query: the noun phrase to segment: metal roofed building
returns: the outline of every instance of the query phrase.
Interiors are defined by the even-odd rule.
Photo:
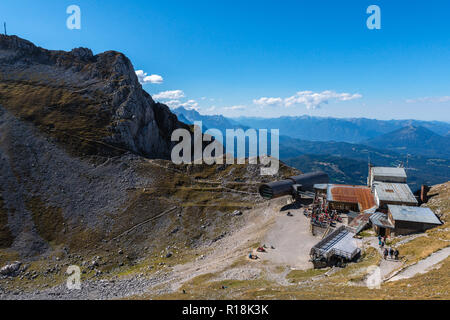
[[[313,185],[315,195],[314,198],[314,202],[315,202],[320,198],[326,198],[327,194],[328,184],[314,184],[314,187]]]
[[[381,208],[386,209],[388,204],[399,205],[417,206],[418,202],[411,190],[407,184],[399,183],[392,183],[374,182],[373,186],[376,204]]]
[[[366,186],[342,185],[333,184],[329,184],[327,190],[327,201],[331,210],[340,210],[362,212],[366,210],[370,209],[376,206],[375,200],[370,188]]]
[[[388,205],[388,213],[376,212],[370,216],[370,220],[376,233],[383,236],[398,235],[404,235],[413,233],[422,232],[442,224],[430,208],[392,205]]]
[[[314,184],[313,188],[315,189],[313,190],[322,190],[326,191],[328,187],[328,184]]]
[[[375,182],[398,183],[407,183],[407,176],[406,172],[404,168],[396,167],[370,167],[368,186],[372,187]]]
[[[373,228],[376,233],[377,234],[383,236],[390,236],[391,232],[395,228],[394,224],[390,221],[388,215],[381,212],[372,213],[369,219],[372,224]]]
[[[370,221],[370,217],[374,215],[371,213],[358,213],[357,216],[351,219],[349,216],[348,228],[349,228],[356,234],[363,230],[368,226]]]
[[[310,255],[315,268],[320,268],[333,265],[340,265],[346,261],[351,261],[362,252],[357,243],[359,241],[354,238],[355,234],[348,228],[343,225],[328,235],[311,248]]]
[[[442,223],[434,213],[431,209],[423,207],[397,206],[399,205],[388,205],[388,214],[389,220],[393,222],[394,226],[394,231],[396,235],[401,234],[406,234],[418,232],[423,232],[428,229],[435,227],[442,224]]]

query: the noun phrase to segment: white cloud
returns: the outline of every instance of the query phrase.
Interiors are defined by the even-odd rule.
[[[263,97],[259,99],[254,99],[253,102],[255,104],[264,106],[267,105],[281,105],[283,101],[283,99],[279,98],[273,98]]]
[[[193,110],[191,109],[198,110],[199,110],[199,105],[196,101],[192,99],[185,102],[183,102],[177,99],[171,99],[173,100],[164,101],[164,105],[165,104],[168,106],[173,109],[175,108],[182,107],[188,110]]]
[[[136,70],[135,72],[137,76],[140,83],[143,84],[150,84],[148,83],[155,84],[159,84],[163,83],[163,77],[155,74],[149,75],[142,70]]]
[[[192,99],[180,104],[179,106],[184,107],[184,108],[189,110],[191,109],[198,110],[199,108],[199,104],[194,100]]]
[[[362,98],[362,95],[357,93],[353,94],[347,93],[339,93],[329,90],[320,92],[304,91],[298,91],[295,95],[283,99],[281,98],[271,98],[265,97],[258,99],[253,100],[254,103],[260,106],[277,105],[288,107],[296,105],[304,104],[308,109],[312,109],[319,108],[323,104],[328,104],[329,100],[347,101]]]
[[[285,99],[284,104],[288,107],[294,105],[301,104],[305,104],[308,109],[312,109],[319,108],[323,104],[327,104],[331,100],[347,101],[360,98],[363,96],[359,94],[339,93],[332,91],[327,90],[319,93],[317,93],[310,91],[302,91],[298,92],[293,96]]]
[[[183,91],[181,90],[173,90],[171,91],[164,91],[157,94],[153,95],[153,98],[157,100],[177,100],[184,97],[185,96]]]
[[[184,108],[187,110],[193,110],[198,111],[201,109],[197,106],[185,106]]]
[[[148,76],[144,78],[145,83],[147,81],[151,83],[158,84],[159,84],[163,83],[163,79],[162,76],[154,74],[149,76]]]
[[[242,110],[246,108],[246,106],[242,105],[235,105],[233,106],[223,108],[226,110]]]
[[[450,96],[443,96],[441,97],[425,97],[414,99],[407,99],[406,102],[409,103],[441,103],[450,102]]]
[[[165,104],[171,108],[176,108],[182,103],[178,100],[174,99],[174,100],[165,101],[164,104]]]

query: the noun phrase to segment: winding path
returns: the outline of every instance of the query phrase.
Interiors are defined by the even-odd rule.
[[[450,256],[450,246],[436,252],[432,254],[428,257],[420,261],[415,264],[408,267],[397,274],[387,281],[388,282],[411,278],[418,274],[422,274],[429,271],[438,264],[443,261]]]

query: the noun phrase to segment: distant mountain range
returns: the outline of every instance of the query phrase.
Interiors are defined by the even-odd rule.
[[[434,132],[447,132],[450,125],[444,122],[434,121],[430,122],[411,120],[396,120],[388,121],[365,119],[345,119],[302,117],[285,117],[273,119],[241,118],[235,118],[231,119],[223,116],[215,116],[201,115],[197,111],[178,108],[172,111],[178,115],[179,120],[190,124],[202,120],[204,128],[217,128],[225,134],[225,129],[250,128],[252,124],[256,124],[255,129],[263,128],[268,129],[275,128],[280,130],[280,159],[292,166],[305,172],[316,170],[322,170],[328,173],[334,182],[339,183],[360,184],[366,182],[369,159],[373,165],[384,166],[408,166],[408,180],[412,190],[417,190],[421,184],[433,185],[450,180],[450,166],[449,139]],[[325,138],[323,131],[328,131],[328,135],[334,130],[337,136],[350,138],[359,143],[340,141],[336,137],[327,141],[313,141],[306,139],[293,137],[296,131],[309,132],[308,136]],[[397,129],[384,133],[382,132],[391,128]],[[366,136],[375,136],[369,139],[362,139]],[[403,123],[406,127],[395,128]],[[334,127],[328,129],[327,123]],[[362,136],[358,136],[358,132],[362,132]]]
[[[318,141],[338,141],[354,143],[359,143],[408,126],[420,126],[432,131],[442,136],[450,134],[450,123],[446,122],[432,121],[406,120],[381,120],[361,118],[346,118],[348,119],[304,116],[297,117],[260,118],[246,117],[233,118],[233,120],[243,125],[254,128],[259,129],[263,128],[268,129],[280,129],[280,135],[284,135],[299,139]]]
[[[404,166],[408,165],[407,171],[408,175],[408,182],[413,190],[417,190],[421,184],[433,185],[450,180],[450,160],[442,158],[432,158],[421,155],[410,155],[407,160],[406,155],[388,149],[376,148],[361,144],[354,144],[343,142],[327,141],[329,142],[317,141],[309,141],[280,136],[280,158],[286,163],[305,172],[313,170],[322,170],[328,173],[333,181],[337,183],[359,184],[365,183],[368,172],[368,162],[378,166]]]
[[[450,159],[450,136],[441,136],[422,126],[416,126],[410,125],[408,126],[380,136],[364,141],[363,144],[377,148],[381,148],[395,151],[399,153],[404,153],[427,156],[428,157],[437,157]]]
[[[188,124],[192,124],[196,121],[202,121],[204,131],[211,128],[218,129],[224,133],[226,129],[232,129],[241,128],[245,130],[249,128],[249,127],[241,124],[229,118],[225,117],[221,115],[202,115],[194,109],[187,109],[183,107],[179,107],[171,111],[178,116],[178,120]]]

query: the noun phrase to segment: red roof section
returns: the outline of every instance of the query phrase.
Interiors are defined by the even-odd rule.
[[[343,202],[352,203],[358,203],[362,212],[373,207],[376,206],[375,200],[370,188],[365,186],[338,185],[330,185],[331,201]]]

